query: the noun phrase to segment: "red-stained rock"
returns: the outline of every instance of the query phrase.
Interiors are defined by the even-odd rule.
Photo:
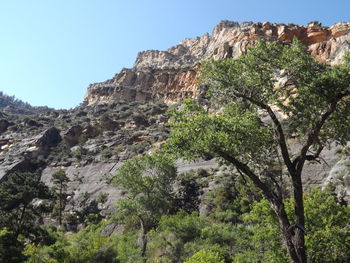
[[[292,24],[256,23],[248,22],[240,23],[229,21],[221,21],[213,30],[211,35],[207,34],[196,38],[183,40],[177,45],[165,51],[151,50],[138,53],[133,69],[124,69],[112,79],[103,82],[90,85],[84,100],[89,105],[105,103],[111,103],[121,100],[129,100],[148,101],[156,99],[162,99],[168,103],[176,102],[185,97],[198,95],[197,83],[198,73],[193,69],[203,60],[211,58],[217,59],[235,58],[246,52],[248,47],[256,44],[257,39],[264,39],[268,41],[278,41],[290,44],[294,37],[300,39],[318,60],[326,63],[335,64],[340,63],[345,51],[350,50],[350,23],[339,23],[329,27],[324,27],[315,21],[307,26],[301,26]]]

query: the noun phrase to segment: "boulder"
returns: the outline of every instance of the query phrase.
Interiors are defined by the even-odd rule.
[[[95,126],[89,125],[85,127],[82,132],[87,138],[93,138],[97,136],[97,134],[98,136],[100,132]]]
[[[56,127],[52,127],[37,135],[39,136],[34,137],[34,146],[36,146],[39,148],[43,149],[47,149],[51,147],[57,146],[57,145],[61,140],[60,132]]]
[[[71,147],[72,147],[79,143],[79,139],[82,134],[83,130],[83,128],[79,125],[74,125],[67,130],[62,133],[62,136],[65,143]]]
[[[8,127],[14,125],[14,123],[12,122],[10,122],[5,119],[0,119],[0,134],[6,131],[7,131]]]

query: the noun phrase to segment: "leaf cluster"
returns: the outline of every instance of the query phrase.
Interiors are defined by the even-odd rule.
[[[167,152],[179,153],[187,159],[191,159],[210,156],[221,156],[221,153],[228,153],[239,156],[240,160],[248,163],[267,160],[273,150],[274,141],[273,140],[273,132],[269,127],[265,127],[261,122],[256,111],[245,110],[238,105],[228,105],[220,112],[214,112],[208,111],[202,106],[191,100],[186,100],[180,110],[173,112],[170,122],[172,129],[170,138],[167,142],[166,147]]]
[[[177,174],[173,159],[166,155],[154,154],[152,155],[145,155],[137,157],[131,160],[126,161],[124,165],[118,169],[117,173],[113,177],[112,182],[120,189],[126,191],[127,195],[127,198],[118,202],[117,208],[120,218],[125,220],[127,218],[137,221],[141,218],[146,224],[148,229],[155,225],[161,216],[170,212],[173,204],[172,184]]]
[[[201,75],[200,84],[208,87],[208,94],[214,103],[228,104],[233,103],[240,104],[247,108],[257,108],[265,112],[270,108],[277,107],[287,120],[288,126],[286,127],[290,135],[302,138],[317,126],[328,111],[332,111],[332,116],[324,123],[319,140],[324,143],[333,140],[343,143],[350,138],[348,133],[344,131],[349,130],[350,100],[350,54],[345,55],[343,64],[332,66],[318,62],[309,53],[301,42],[295,39],[289,46],[278,43],[267,43],[261,40],[254,48],[250,48],[248,52],[236,59],[228,59],[220,61],[209,60],[203,63],[200,71]]]

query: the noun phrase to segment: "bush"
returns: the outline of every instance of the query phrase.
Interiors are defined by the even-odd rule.
[[[210,251],[204,250],[200,250],[187,260],[183,263],[224,263],[224,260],[220,257],[219,253],[217,253]]]
[[[8,229],[4,228],[5,229],[0,229],[0,262],[13,263],[23,262],[25,258],[23,254],[22,255],[23,248],[23,244],[17,240],[17,239],[13,232],[9,231]]]
[[[117,240],[111,237],[105,237],[100,234],[103,224],[97,224],[95,225],[90,225],[75,235],[67,236],[62,235],[58,237],[56,242],[49,246],[44,246],[32,244],[28,244],[25,249],[25,254],[28,258],[27,263],[58,263],[62,262],[67,263],[119,263],[117,256]]]

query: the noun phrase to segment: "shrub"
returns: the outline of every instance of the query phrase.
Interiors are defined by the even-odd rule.
[[[187,260],[183,263],[224,263],[224,260],[220,257],[219,253],[214,252],[206,250],[200,250]]]

